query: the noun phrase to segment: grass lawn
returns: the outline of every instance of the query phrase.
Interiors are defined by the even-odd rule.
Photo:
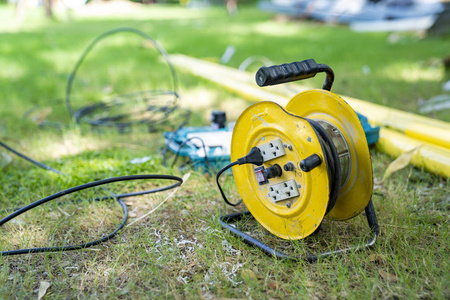
[[[318,62],[330,65],[336,73],[333,92],[416,113],[419,101],[444,93],[441,86],[449,77],[440,61],[450,53],[450,37],[428,37],[415,33],[354,33],[344,26],[332,26],[306,21],[279,20],[250,6],[241,6],[237,15],[230,16],[224,7],[189,9],[178,6],[151,5],[143,7],[111,4],[109,8],[96,7],[77,13],[58,12],[54,21],[45,20],[43,10],[29,10],[24,23],[20,25],[13,23],[13,8],[0,5],[0,140],[14,148],[65,173],[60,175],[36,167],[0,148],[0,217],[6,216],[9,208],[20,207],[69,187],[114,176],[145,174],[161,174],[184,175],[177,167],[164,167],[161,153],[164,143],[162,131],[174,128],[182,119],[176,112],[168,124],[149,127],[137,126],[130,132],[120,133],[116,130],[93,130],[87,125],[78,125],[69,115],[65,101],[67,80],[81,54],[95,37],[111,29],[125,26],[139,29],[157,40],[168,53],[181,53],[218,62],[228,46],[233,45],[236,50],[227,65],[237,67],[249,56],[262,55],[277,64],[313,58]],[[320,260],[315,264],[278,261],[247,245],[222,230],[218,221],[219,215],[245,210],[243,205],[233,208],[227,207],[222,200],[213,178],[194,171],[186,183],[174,196],[147,218],[125,228],[113,239],[89,249],[67,252],[0,257],[0,298],[37,298],[41,281],[50,282],[47,298],[152,298],[187,299],[238,298],[265,299],[331,298],[446,299],[450,297],[449,233],[450,181],[409,165],[382,182],[384,171],[393,159],[371,148],[375,182],[374,205],[382,231],[374,250],[346,254],[342,257]],[[70,94],[72,108],[135,91],[173,88],[170,70],[152,44],[135,35],[121,33],[106,38],[92,49],[77,72]],[[101,237],[116,228],[122,219],[120,206],[115,202],[66,201],[60,204],[52,202],[35,209],[0,227],[0,250],[84,243]],[[226,110],[229,121],[235,120],[250,103],[216,85],[177,70],[181,107],[192,110],[190,126],[208,125],[210,112],[216,109]],[[281,241],[250,221],[249,228],[264,241],[288,253],[322,252],[359,244],[369,237],[365,217],[361,215],[347,222],[325,222],[317,234],[296,242]],[[127,199],[130,222],[153,209],[171,193],[165,192]],[[127,193],[167,185],[161,180],[109,184],[108,189],[118,193]],[[233,201],[239,198],[231,178],[227,178],[227,192]],[[87,199],[105,191],[98,190],[76,193],[74,199]],[[448,111],[429,113],[429,117],[450,121]],[[304,83],[312,87],[320,87],[324,77],[318,76]],[[135,158],[148,157],[145,163],[131,163]],[[41,120],[54,126],[38,126]]]

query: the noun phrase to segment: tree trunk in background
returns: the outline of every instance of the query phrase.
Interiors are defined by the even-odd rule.
[[[448,34],[450,34],[450,2],[445,2],[444,5],[444,11],[441,12],[433,25],[428,29],[428,33],[432,35],[438,36],[442,36]]]
[[[52,7],[52,0],[44,0],[43,2],[45,10],[46,16],[51,19],[53,18]]]

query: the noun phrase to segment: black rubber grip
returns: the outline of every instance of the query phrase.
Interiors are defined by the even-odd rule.
[[[256,81],[259,87],[273,85],[305,79],[313,77],[319,72],[319,67],[314,59],[309,59],[303,61],[286,64],[277,65],[268,67],[262,67],[257,71],[256,76]]]

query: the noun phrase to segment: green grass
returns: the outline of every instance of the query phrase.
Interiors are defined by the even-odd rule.
[[[391,43],[389,33],[354,33],[344,26],[332,26],[306,21],[275,21],[270,14],[262,13],[252,7],[241,6],[238,16],[229,16],[223,6],[197,11],[175,6],[147,6],[133,13],[123,12],[101,17],[74,16],[71,22],[62,11],[53,22],[45,20],[43,11],[29,10],[26,22],[17,28],[12,22],[12,7],[0,7],[0,140],[68,175],[62,176],[42,170],[0,149],[0,208],[17,207],[73,186],[108,177],[138,174],[166,174],[183,175],[177,169],[162,167],[163,127],[153,133],[146,132],[146,128],[134,128],[132,133],[120,134],[113,130],[100,133],[75,124],[69,117],[64,101],[67,79],[82,52],[96,36],[108,30],[121,26],[136,27],[154,38],[170,53],[180,53],[217,61],[229,45],[234,45],[237,51],[227,65],[236,67],[249,56],[264,55],[277,64],[308,58],[330,65],[336,73],[335,92],[416,113],[419,98],[427,99],[442,93],[441,85],[448,78],[440,61],[450,50],[450,37],[422,37],[413,33],[399,33],[397,42]],[[148,218],[122,230],[116,238],[88,250],[0,258],[0,298],[36,298],[40,281],[50,281],[49,298],[158,298],[181,299],[241,298],[264,299],[332,298],[445,299],[450,297],[449,217],[449,180],[409,166],[380,183],[386,168],[392,159],[372,148],[371,152],[376,184],[373,200],[381,228],[381,236],[374,249],[319,261],[315,264],[276,261],[221,230],[217,217],[226,213],[244,210],[243,205],[234,209],[224,206],[213,178],[194,172],[184,187],[171,199]],[[107,39],[94,48],[78,71],[71,94],[74,108],[119,94],[145,89],[171,88],[170,73],[156,51],[134,35],[120,34]],[[59,205],[50,203],[26,214],[0,228],[0,250],[88,242],[112,230],[121,220],[120,206],[113,202],[93,203],[84,202]],[[318,252],[360,244],[369,236],[363,215],[346,222],[325,222],[318,233],[295,243],[282,241],[264,231],[258,224],[248,220],[245,228],[277,248],[290,253]],[[226,109],[230,121],[235,120],[249,103],[213,84],[178,70],[181,97],[180,104],[193,110],[192,125],[206,125],[211,109]],[[127,200],[131,220],[151,210],[170,193],[166,192]],[[117,194],[162,186],[166,182],[142,181],[107,186]],[[39,126],[29,118],[49,109],[45,120],[63,124],[62,130]],[[229,177],[226,191],[234,202],[239,197]],[[312,87],[320,87],[324,77],[318,76],[304,83]],[[449,122],[448,110],[428,115]],[[131,164],[132,159],[150,155],[150,160],[142,164]],[[93,191],[74,194],[77,199],[89,198]]]

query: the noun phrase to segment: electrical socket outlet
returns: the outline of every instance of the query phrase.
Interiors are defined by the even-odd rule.
[[[299,196],[299,192],[297,184],[295,180],[290,180],[283,182],[270,186],[268,186],[269,196],[272,201],[276,202],[280,201]]]
[[[277,138],[267,143],[260,145],[256,146],[261,150],[261,153],[263,157],[263,162],[268,161],[284,155],[286,154],[285,149],[280,138]]]

